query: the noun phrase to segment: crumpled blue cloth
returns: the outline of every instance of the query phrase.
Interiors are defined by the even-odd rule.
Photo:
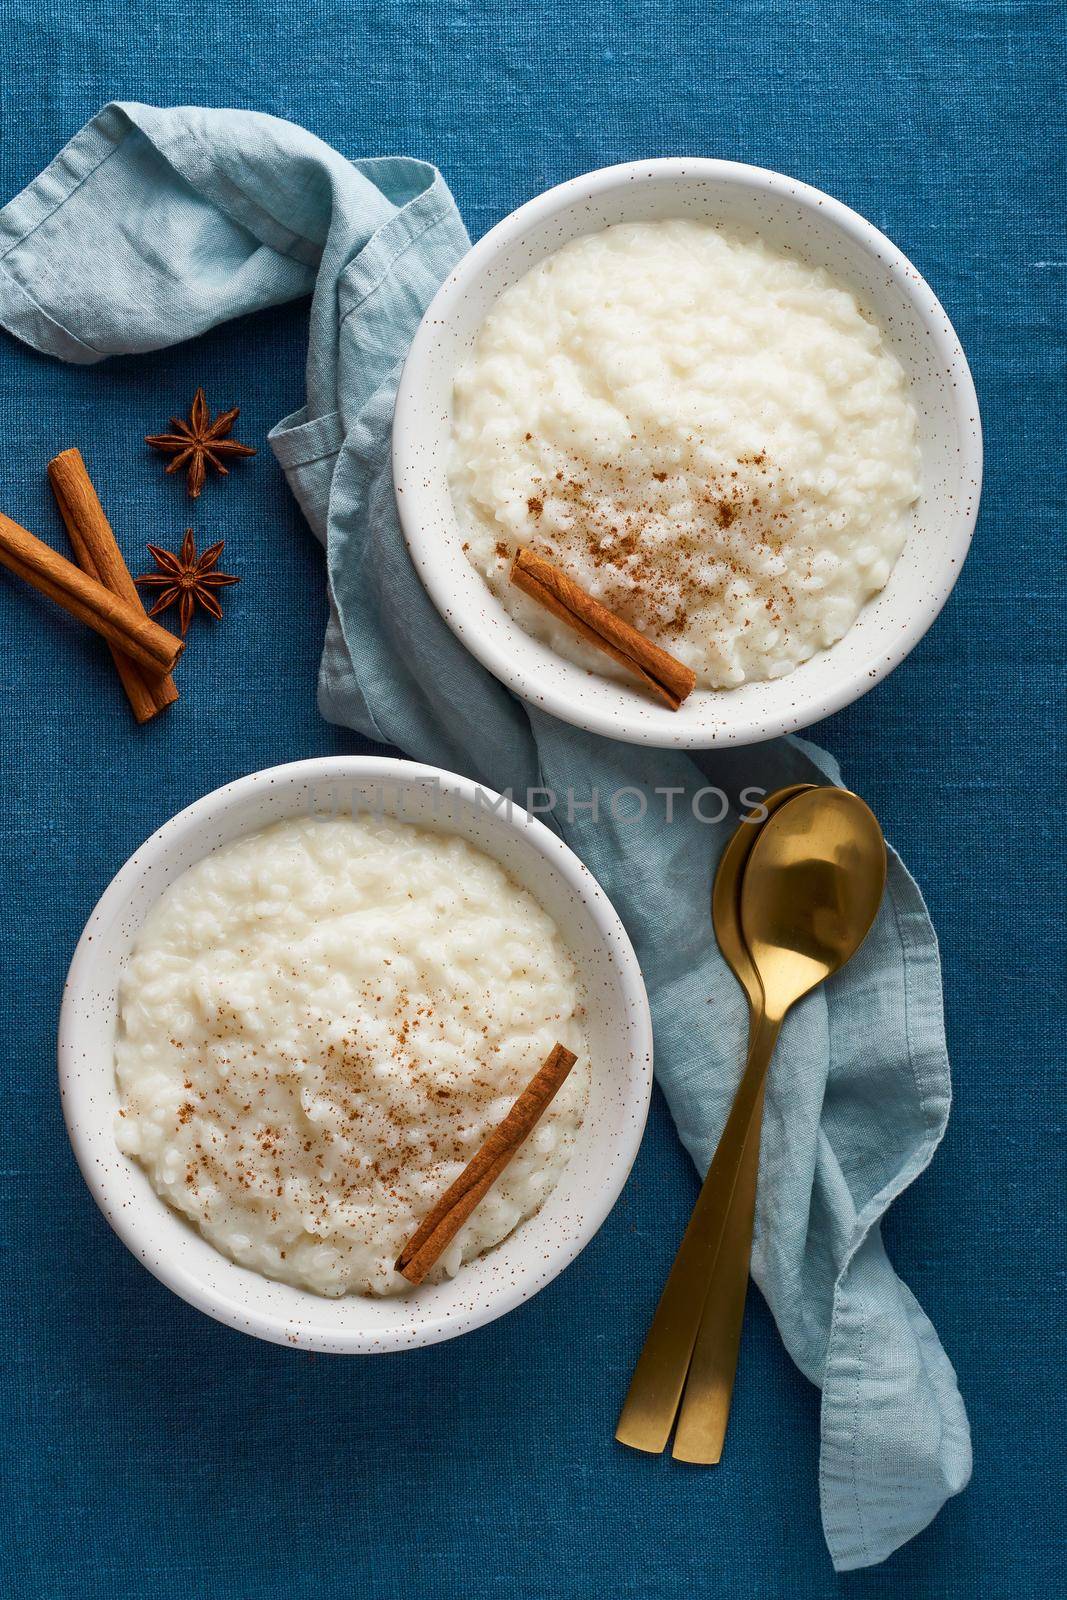
[[[831,757],[798,739],[702,757],[623,746],[571,729],[515,699],[467,654],[435,612],[412,569],[396,518],[389,457],[394,392],[407,346],[434,291],[469,243],[451,196],[435,169],[404,157],[352,162],[297,126],[254,112],[108,105],[0,215],[0,323],[37,349],[76,363],[153,349],[192,337],[223,320],[312,293],[306,406],[277,425],[270,441],[306,517],[327,550],[331,612],[321,672],[320,705],[327,718],[496,788],[555,795],[554,823],[608,891],[635,942],[652,1002],[657,1076],[698,1170],[707,1169],[739,1077],[747,1025],[744,999],[708,933],[713,866],[735,820],[698,821],[690,802],[700,788],[774,787],[801,779],[840,781]],[[876,1563],[925,1526],[970,1477],[969,1427],[952,1368],[927,1317],[888,1263],[878,1224],[889,1203],[925,1168],[943,1134],[951,1101],[936,939],[917,887],[892,853],[886,899],[872,934],[846,971],[799,1005],[786,1021],[769,1081],[752,1268],[794,1361],[822,1389],[820,1499],[827,1544],[839,1570]],[[595,787],[603,799],[636,787],[651,801],[642,817],[638,801],[593,815],[583,804]]]

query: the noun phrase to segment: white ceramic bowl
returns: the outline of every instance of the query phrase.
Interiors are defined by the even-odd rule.
[[[933,622],[953,587],[968,549],[978,507],[982,466],[981,429],[973,380],[955,332],[930,287],[891,242],[861,216],[818,190],[769,170],[718,160],[667,159],[609,167],[570,181],[535,198],[493,228],[457,266],[429,307],[412,344],[402,376],[395,413],[393,460],[400,518],[415,566],[442,616],[471,652],[516,694],[580,728],[651,746],[700,748],[755,742],[802,728],[852,702],[900,663]],[[530,267],[574,238],[622,222],[693,216],[755,228],[770,243],[826,268],[853,290],[862,308],[878,323],[909,377],[920,420],[922,490],[907,543],[885,589],[870,601],[845,637],[783,678],[730,690],[694,692],[678,713],[659,707],[632,687],[584,672],[520,629],[465,558],[446,477],[453,381],[493,300]]]
[[[59,1030],[59,1076],[65,1119],[81,1172],[110,1224],[138,1259],[180,1296],[224,1323],[268,1340],[322,1351],[370,1353],[427,1345],[484,1324],[531,1297],[573,1260],[608,1215],[632,1164],[645,1123],[651,1090],[651,1026],[644,985],[632,947],[612,906],[588,870],[558,837],[519,807],[494,811],[485,801],[499,798],[463,778],[409,762],[351,756],[301,762],[256,773],[206,796],[164,825],[121,869],[93,911],[73,958],[65,990]],[[113,1134],[119,1099],[113,1070],[120,974],[148,910],[178,874],[219,847],[283,818],[318,812],[350,814],[373,808],[410,822],[443,828],[480,845],[535,895],[563,930],[585,985],[592,1070],[589,1107],[574,1156],[542,1209],[489,1254],[465,1266],[454,1280],[395,1297],[329,1299],[267,1279],[226,1259],[156,1194],[142,1168],[120,1152]]]

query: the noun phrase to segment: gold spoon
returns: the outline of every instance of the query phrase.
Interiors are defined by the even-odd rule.
[[[744,1145],[743,1156],[697,1334],[672,1448],[673,1458],[692,1463],[715,1464],[720,1460],[729,1416],[747,1293],[757,1188],[764,1089],[761,1085]],[[712,899],[712,921],[720,951],[745,993],[748,1002],[750,1046],[764,1006],[762,985],[743,939],[740,916],[740,892],[745,866],[763,823],[787,801],[816,786],[803,783],[784,788],[765,798],[761,822],[751,815],[741,822],[722,853],[715,878]]]
[[[751,1118],[784,1017],[797,1001],[845,964],[860,946],[874,920],[884,887],[887,856],[877,820],[859,798],[841,789],[817,788],[789,799],[765,823],[751,849],[741,891],[741,928],[764,992],[764,1010],[755,1029],[748,1060],[727,1123],[663,1291],[629,1388],[616,1432],[619,1441],[654,1454],[663,1451],[674,1422],[733,1195]]]

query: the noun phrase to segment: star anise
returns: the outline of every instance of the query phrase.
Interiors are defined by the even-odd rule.
[[[229,473],[223,458],[254,456],[256,449],[227,437],[240,411],[238,406],[219,415],[212,421],[203,388],[199,387],[196,393],[188,420],[172,417],[170,421],[171,432],[146,437],[146,444],[174,458],[165,470],[169,475],[185,466],[187,473],[188,495],[194,498],[199,496],[206,480],[206,467],[208,463],[221,475]]]
[[[198,557],[193,532],[190,528],[185,534],[179,556],[151,543],[147,547],[159,571],[134,579],[138,585],[162,590],[148,614],[154,616],[176,603],[179,607],[180,630],[183,639],[198,604],[214,618],[221,619],[223,611],[214,591],[238,583],[240,578],[214,570],[224,548],[224,541],[218,542]]]

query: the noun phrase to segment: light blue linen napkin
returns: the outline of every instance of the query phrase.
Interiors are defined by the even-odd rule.
[[[276,426],[270,441],[310,525],[327,548],[331,608],[319,698],[325,716],[422,759],[516,794],[538,787],[557,796],[552,821],[606,888],[634,940],[652,1000],[657,1076],[699,1172],[707,1169],[739,1076],[746,1030],[744,998],[709,936],[709,895],[715,860],[735,821],[698,821],[691,800],[706,785],[775,787],[799,779],[840,780],[833,760],[797,739],[706,758],[649,751],[584,735],[517,701],[463,650],[427,599],[409,561],[396,518],[388,455],[399,368],[426,304],[469,242],[448,190],[432,167],[404,158],[351,162],[301,128],[257,113],[108,105],[0,215],[0,323],[37,349],[76,363],[166,346],[236,316],[312,293],[306,406]],[[925,1526],[970,1477],[970,1432],[952,1368],[927,1317],[888,1263],[879,1218],[929,1161],[945,1129],[950,1099],[936,940],[916,885],[891,854],[888,894],[871,936],[845,973],[800,1004],[784,1027],[768,1089],[752,1269],[794,1361],[822,1389],[820,1499],[827,1544],[839,1570],[876,1563]],[[595,787],[603,799],[598,820],[583,805]],[[624,804],[607,803],[622,788],[641,790]],[[714,816],[713,796],[697,807]]]

